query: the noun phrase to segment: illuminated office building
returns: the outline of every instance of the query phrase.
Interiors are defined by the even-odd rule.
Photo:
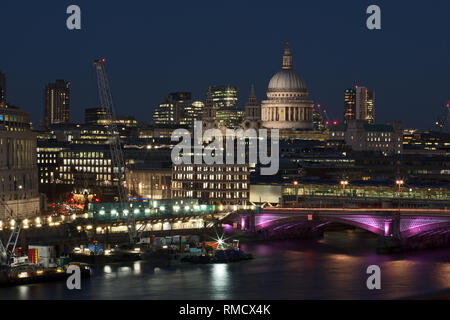
[[[212,166],[204,164],[200,165],[193,165],[188,164],[184,165],[174,165],[172,173],[172,199],[182,199],[187,198],[198,199],[201,203],[208,204],[237,205],[242,205],[244,206],[248,204],[250,183],[249,182],[250,173],[248,165],[238,165],[216,164]]]
[[[369,124],[374,124],[375,122],[375,95],[374,91],[370,91],[370,89],[367,93],[366,106],[367,109],[366,114],[366,119]]]
[[[35,216],[41,211],[41,202],[38,190],[38,185],[36,159],[36,134],[30,130],[29,113],[11,105],[5,105],[0,106],[0,219],[12,217],[21,219]]]
[[[109,118],[107,108],[86,108],[85,111],[85,124],[90,125],[108,125],[110,121],[107,119]],[[118,125],[122,125],[126,127],[136,127],[138,122],[133,116],[123,115],[117,115],[115,123]]]
[[[153,123],[157,125],[172,125],[176,124],[175,105],[174,103],[166,101],[158,105],[155,109],[153,115]]]
[[[160,168],[148,167],[141,165],[135,165],[128,168],[127,175],[127,184],[131,196],[136,197],[154,200],[167,199],[171,199],[171,190],[170,192],[172,172],[170,168]]]
[[[354,88],[349,88],[345,90],[344,101],[344,122],[347,123],[351,120],[362,120],[366,121],[370,124],[374,124],[375,120],[375,95],[374,91],[369,90],[364,87],[355,86]]]
[[[347,88],[346,90],[345,88],[344,101],[344,122],[347,123],[351,120],[354,120],[356,117],[356,112],[355,108],[356,102],[356,89],[352,88]]]
[[[174,113],[175,123],[178,124],[187,124],[188,120],[186,115],[185,112],[185,108],[191,106],[192,94],[189,92],[175,92],[173,93],[169,93],[169,94],[166,101],[173,104],[174,106]]]
[[[44,123],[46,127],[50,126],[52,124],[65,123],[69,122],[70,114],[70,82],[63,80],[56,80],[56,83],[50,83],[45,87],[44,98]]]
[[[239,126],[242,122],[244,117],[244,112],[237,107],[238,97],[237,99],[238,90],[236,87],[228,85],[224,86],[212,86],[208,87],[207,92],[207,100],[209,96],[210,102],[211,103],[207,106],[212,109],[210,113],[209,121],[215,121],[215,126],[225,128],[235,128]]]
[[[85,124],[92,125],[100,125],[98,124],[104,125],[108,123],[107,118],[108,116],[107,109],[98,107],[99,108],[89,108],[85,109]]]
[[[193,102],[185,106],[183,112],[183,116],[181,119],[180,124],[182,125],[186,125],[192,128],[194,121],[200,121],[202,118],[202,116],[205,104],[201,101],[193,101]]]

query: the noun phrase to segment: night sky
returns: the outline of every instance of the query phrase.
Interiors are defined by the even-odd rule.
[[[305,79],[312,100],[326,107],[332,117],[342,120],[344,89],[357,84],[376,90],[376,121],[381,122],[393,119],[403,120],[406,127],[429,128],[442,111],[444,103],[450,99],[450,0],[434,1],[247,1],[243,0],[211,1],[196,0],[186,1],[106,1],[102,0],[70,1],[37,1],[1,0],[0,5],[0,71],[6,74],[8,85],[8,102],[30,111],[33,123],[38,125],[43,109],[43,89],[46,83],[62,78],[72,82],[71,121],[83,121],[85,108],[97,105],[95,71],[91,63],[95,58],[104,57],[118,114],[132,114],[142,121],[150,123],[154,107],[172,91],[193,91],[194,98],[204,100],[207,85],[233,84],[239,87],[240,106],[244,105],[251,83],[255,84],[258,100],[263,100],[271,76],[280,69],[285,38],[289,38],[293,56],[294,67]],[[81,7],[82,28],[79,32],[66,29],[66,7],[74,3]],[[372,31],[366,28],[366,7],[374,3],[381,7],[382,30]]]

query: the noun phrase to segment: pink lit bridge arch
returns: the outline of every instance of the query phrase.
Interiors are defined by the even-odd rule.
[[[287,232],[307,230],[312,231],[317,230],[331,223],[337,223],[360,228],[381,236],[392,237],[398,239],[406,239],[414,237],[447,235],[450,234],[450,210],[432,209],[383,209],[364,208],[366,209],[338,208],[263,208],[260,213],[252,214],[250,213],[238,214],[228,217],[228,221],[233,220],[240,223],[242,229],[258,232],[265,232],[273,234]]]

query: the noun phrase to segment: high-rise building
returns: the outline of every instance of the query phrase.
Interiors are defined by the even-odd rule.
[[[238,91],[236,87],[228,85],[223,86],[218,86],[210,87],[211,94],[214,104],[217,109],[236,108],[238,99],[237,97]]]
[[[209,96],[212,103],[212,107],[215,111],[215,118],[218,127],[235,128],[239,126],[243,120],[244,112],[237,107],[238,96],[238,90],[235,86],[226,85],[224,86],[212,86],[208,87],[207,92],[207,97]]]
[[[169,93],[163,103],[159,104],[157,108],[154,110],[153,119],[153,123],[161,125],[192,125],[193,121],[199,117],[198,114],[204,107],[197,102],[193,105],[191,92],[175,92],[173,93]],[[197,109],[201,109],[200,111]]]
[[[344,101],[344,122],[347,123],[351,120],[354,120],[356,117],[356,111],[355,107],[356,103],[356,89],[354,88],[347,88],[346,90],[345,88]]]
[[[366,121],[372,125],[375,121],[375,95],[374,91],[371,91],[364,87],[355,86],[355,88],[349,88],[345,90],[344,103],[344,122],[347,123],[351,120],[362,120]]]
[[[202,125],[204,129],[213,128],[213,127],[217,127],[216,110],[215,106],[214,105],[212,96],[211,87],[208,87],[206,94],[205,106],[204,107],[202,114]]]
[[[370,89],[367,93],[367,98],[366,102],[367,110],[366,115],[366,119],[369,124],[374,124],[375,122],[375,94],[373,90],[371,92]]]
[[[4,74],[0,72],[0,106],[6,104],[6,79],[5,74]]]
[[[185,114],[185,108],[191,105],[192,96],[191,92],[175,92],[173,93],[169,93],[168,97],[167,98],[167,102],[170,103],[174,104],[175,110],[175,120],[176,124],[185,124],[186,119]]]
[[[204,102],[200,101],[193,101],[193,102],[185,106],[183,112],[183,117],[180,122],[180,124],[185,125],[187,125],[191,127],[193,126],[194,121],[198,121],[202,119],[203,110],[205,105]]]
[[[175,104],[171,102],[166,101],[164,102],[159,104],[155,109],[153,115],[153,123],[159,125],[172,125],[176,124],[176,115]]]
[[[102,108],[98,107],[100,108],[89,108],[85,109],[85,124],[94,125],[103,125],[107,124],[108,112],[106,108]]]
[[[44,123],[46,127],[50,126],[52,124],[65,123],[69,122],[70,114],[70,82],[63,80],[56,80],[56,83],[50,83],[45,87],[44,110]]]

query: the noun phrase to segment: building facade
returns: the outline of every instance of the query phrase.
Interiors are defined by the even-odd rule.
[[[247,205],[249,200],[249,176],[250,174],[248,165],[238,165],[216,164],[211,166],[205,164],[199,165],[191,164],[173,165],[172,178],[172,198],[177,199],[189,198],[198,199],[201,203],[210,204],[233,205]]]
[[[344,122],[347,123],[351,120],[363,120],[370,124],[375,124],[375,92],[364,87],[356,86],[353,88],[346,88],[344,96]]]
[[[170,188],[171,186],[172,170],[163,168],[153,168],[142,166],[132,166],[127,169],[127,183],[131,197],[145,198],[151,200],[171,199],[171,192]]]
[[[160,103],[155,109],[153,115],[153,123],[156,125],[175,125],[176,123],[176,113],[175,104],[171,102],[165,101],[167,102]]]
[[[46,128],[52,124],[66,123],[69,122],[70,116],[70,82],[63,80],[56,80],[56,83],[50,83],[45,87],[44,96],[44,124]]]
[[[195,121],[201,121],[204,107],[205,106],[204,102],[196,100],[189,104],[184,107],[183,113],[183,117],[180,122],[181,125],[186,125],[189,127],[193,127]]]
[[[106,125],[108,121],[107,119],[108,117],[108,112],[106,108],[103,108],[100,107],[96,108],[89,108],[85,109],[85,124],[92,125]]]
[[[23,219],[32,217],[38,214],[41,210],[41,199],[38,192],[38,175],[36,163],[36,135],[30,128],[29,113],[12,106],[5,105],[0,107],[0,219],[10,218],[19,219]]]
[[[216,126],[220,128],[237,128],[241,124],[243,120],[244,112],[238,108],[237,104],[238,100],[238,91],[237,87],[229,85],[222,86],[212,86],[208,87],[207,91],[207,96],[209,95],[212,103],[212,107],[215,111],[215,117]]]
[[[402,153],[403,147],[403,131],[401,122],[395,121],[389,124],[368,124],[367,121],[361,120],[351,120],[347,125],[345,133],[345,143],[350,146],[356,151],[378,151],[387,154],[398,154]]]

